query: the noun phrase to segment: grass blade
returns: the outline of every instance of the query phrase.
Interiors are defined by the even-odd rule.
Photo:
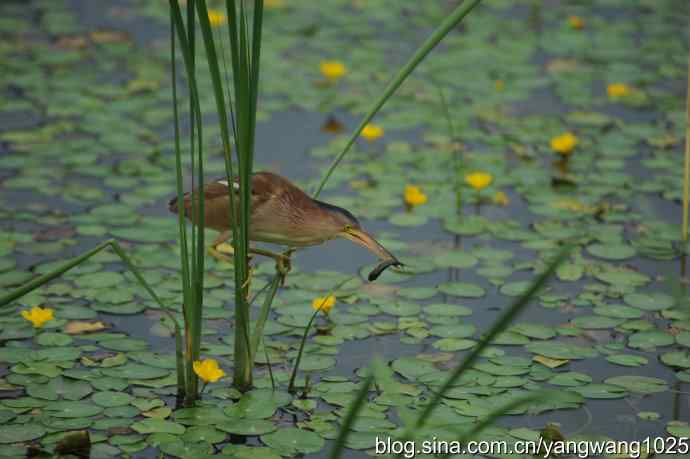
[[[329,459],[336,459],[340,457],[344,449],[348,437],[359,412],[367,399],[370,388],[374,380],[374,371],[370,370],[358,391],[353,401],[351,402],[334,443],[329,455]],[[384,365],[379,361],[374,359],[372,366]]]
[[[439,26],[418,49],[415,53],[385,88],[382,94],[377,100],[351,136],[343,149],[333,161],[316,190],[314,197],[318,197],[330,177],[335,169],[352,146],[366,124],[370,122],[376,114],[418,65],[431,51],[475,6],[479,4],[481,0],[467,0],[459,5]]]
[[[462,434],[458,442],[464,445],[469,441],[475,439],[478,434],[488,427],[492,425],[501,417],[513,410],[530,404],[536,401],[541,401],[550,398],[554,391],[542,390],[528,394],[506,403],[491,412],[478,423],[474,427],[472,430],[464,434]]]
[[[450,390],[461,375],[472,366],[483,350],[491,343],[494,338],[508,326],[527,305],[532,297],[544,286],[555,271],[570,253],[571,247],[567,246],[563,249],[529,287],[500,317],[485,336],[479,342],[447,379],[424,408],[412,426],[405,431],[402,438],[408,438],[413,430],[417,430],[423,427],[427,420],[448,390]]]
[[[253,361],[262,338],[263,338],[263,331],[270,312],[271,306],[281,282],[282,278],[281,274],[276,274],[271,283],[261,308],[254,331],[251,338],[251,359]]]
[[[686,128],[685,132],[686,136],[685,142],[684,161],[683,199],[682,230],[682,241],[686,243],[688,242],[688,226],[690,199],[690,56],[688,56],[687,94],[686,107]],[[683,251],[687,250],[686,246]]]
[[[174,326],[176,349],[176,361],[178,381],[178,390],[184,391],[184,384],[181,378],[184,373],[185,366],[183,359],[181,329],[179,323],[175,317],[167,308],[119,244],[115,240],[111,239],[99,244],[92,249],[78,256],[56,269],[32,280],[6,295],[0,298],[0,307],[4,306],[16,300],[56,278],[75,267],[83,263],[106,248],[111,247],[119,257],[138,282],[158,305],[163,313],[170,319]]]

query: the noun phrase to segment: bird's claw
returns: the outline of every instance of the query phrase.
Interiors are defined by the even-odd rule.
[[[289,251],[279,255],[276,259],[276,270],[283,280],[283,283],[285,278],[292,268],[291,264],[291,260],[290,256],[292,252]]]
[[[212,257],[219,261],[222,261],[233,264],[233,257],[225,254],[221,252],[215,247],[214,248],[213,246],[208,248],[208,254]]]

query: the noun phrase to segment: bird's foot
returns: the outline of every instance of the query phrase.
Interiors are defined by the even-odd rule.
[[[227,243],[220,243],[222,244],[214,245],[208,248],[208,253],[214,258],[220,261],[223,261],[232,264],[234,263],[234,256],[235,252],[234,248],[231,244]],[[252,255],[248,255],[248,262],[252,262]]]
[[[228,244],[231,250],[228,250],[223,247],[223,251],[219,250],[219,246],[212,246],[208,248],[208,254],[212,257],[219,261],[226,262],[232,264],[234,263],[233,253],[234,255],[234,249]]]
[[[283,281],[291,269],[291,258],[282,253],[280,256],[276,258],[276,271],[283,277]]]
[[[251,289],[251,283],[253,275],[254,270],[254,266],[249,266],[249,269],[246,281],[243,285],[243,290],[245,287],[248,293]]]

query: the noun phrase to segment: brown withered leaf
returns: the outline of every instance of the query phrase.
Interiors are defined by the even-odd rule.
[[[344,129],[344,125],[333,116],[329,116],[328,118],[321,127],[321,131],[327,133],[336,134],[342,132]]]
[[[75,320],[67,323],[64,330],[68,334],[74,335],[94,332],[103,330],[109,327],[101,321],[79,321]]]
[[[115,43],[128,42],[129,38],[127,34],[122,32],[114,31],[105,31],[94,31],[90,33],[90,37],[93,42],[98,44],[109,43]]]

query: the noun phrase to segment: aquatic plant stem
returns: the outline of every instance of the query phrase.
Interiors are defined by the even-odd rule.
[[[687,90],[686,99],[685,139],[684,164],[683,200],[682,229],[682,240],[687,246],[688,238],[688,224],[690,209],[689,210],[690,202],[690,54],[688,60]],[[683,251],[687,251],[687,247],[684,247]]]
[[[251,352],[250,357],[253,362],[255,357],[262,338],[263,338],[263,333],[264,327],[269,315],[271,306],[283,277],[280,273],[277,272],[270,284],[270,286],[263,303],[255,327],[254,332],[251,338]]]
[[[435,391],[414,423],[404,430],[402,438],[410,438],[413,431],[421,429],[426,423],[430,416],[445,394],[450,390],[461,375],[473,365],[482,352],[493,340],[499,334],[508,326],[527,305],[532,297],[544,286],[551,276],[569,254],[572,248],[568,246],[562,250],[530,286],[499,318],[473,349],[465,358],[459,366],[454,369],[438,391]]]
[[[199,359],[201,336],[204,279],[205,271],[205,256],[204,219],[198,219],[198,226],[192,226],[191,257],[189,248],[186,242],[186,230],[180,228],[180,238],[185,237],[185,244],[181,243],[181,249],[188,248],[181,257],[188,267],[182,274],[187,280],[182,281],[184,301],[183,309],[185,321],[185,368],[186,390],[184,403],[187,407],[193,404],[198,394],[198,379],[192,368],[193,362]],[[201,113],[195,71],[194,22],[194,10],[197,0],[187,0],[187,26],[185,26],[178,0],[169,0],[171,15],[172,27],[179,43],[185,69],[190,101],[190,156],[192,172],[192,184],[196,181],[203,184],[204,176],[203,137],[202,132]],[[178,199],[183,191],[181,179],[182,174],[181,153],[179,138],[179,120],[176,121],[177,139],[175,145],[176,165],[179,169],[176,180]],[[203,194],[198,194],[197,199],[192,199],[192,215],[204,215],[204,203]],[[174,114],[179,115],[175,109]]]
[[[425,41],[408,61],[388,84],[380,97],[376,101],[350,137],[344,148],[336,157],[331,164],[316,190],[314,197],[318,197],[333,172],[353,145],[363,129],[372,119],[418,65],[431,51],[473,8],[479,4],[482,0],[466,0],[456,7]]]
[[[553,390],[539,390],[508,402],[500,406],[481,419],[469,432],[462,434],[458,442],[464,446],[468,441],[472,440],[485,429],[493,424],[502,416],[513,410],[530,404],[534,402],[550,398],[553,395],[558,393]]]
[[[174,327],[176,351],[176,364],[178,380],[178,391],[184,391],[184,383],[180,376],[184,374],[185,365],[183,360],[181,330],[179,323],[175,317],[168,309],[145,279],[119,244],[113,239],[109,239],[99,244],[92,249],[76,257],[54,270],[29,281],[15,290],[1,297],[0,298],[0,308],[16,300],[47,283],[86,261],[103,250],[109,247],[115,252],[135,278],[157,304],[160,308],[162,313],[166,315],[171,321]]]
[[[314,320],[321,310],[319,307],[312,315],[305,328],[300,344],[295,362],[293,368],[289,381],[288,388],[288,392],[292,394],[295,392],[294,384],[301,360],[305,344],[310,330]],[[324,298],[322,305],[327,300]]]
[[[462,167],[462,164],[460,156],[460,151],[457,151],[455,146],[457,138],[455,128],[450,111],[450,107],[446,99],[442,88],[440,84],[436,84],[437,88],[439,92],[439,96],[444,115],[448,126],[451,144],[451,153],[453,157],[453,163],[455,170],[456,211],[458,215],[462,215],[462,195],[461,191],[462,189],[460,180]],[[431,79],[432,83],[434,81],[432,77]]]
[[[301,340],[297,355],[289,381],[288,388],[288,392],[294,393],[295,389],[294,384],[301,360],[304,348],[309,332],[314,321],[319,312],[321,312],[324,305],[330,296],[334,295],[340,288],[355,277],[353,276],[345,280],[338,284],[324,297],[314,313],[312,315],[307,324]]]
[[[356,419],[359,410],[363,407],[364,403],[367,399],[368,394],[374,380],[374,372],[371,368],[367,376],[360,387],[353,401],[350,405],[341,425],[337,436],[335,440],[334,445],[329,454],[329,459],[336,459],[340,457],[345,447],[347,438]],[[372,365],[383,365],[377,360],[375,360]]]

